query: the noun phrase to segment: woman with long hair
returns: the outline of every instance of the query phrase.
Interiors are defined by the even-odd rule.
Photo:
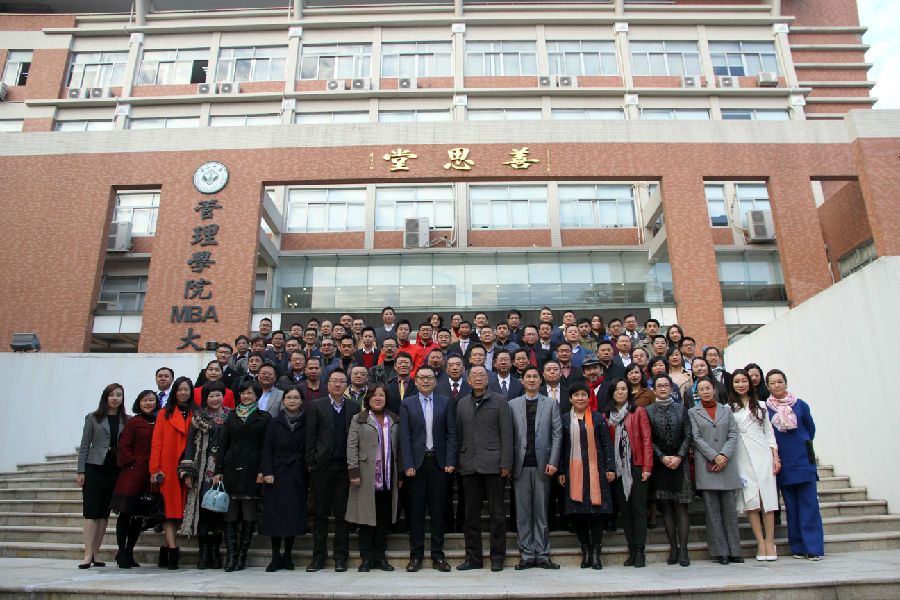
[[[163,497],[165,508],[165,519],[163,526],[165,537],[165,545],[160,547],[158,567],[176,571],[179,565],[180,551],[176,544],[176,532],[184,510],[187,487],[178,477],[177,469],[185,449],[193,412],[193,386],[190,378],[181,376],[172,385],[172,396],[166,405],[165,409],[158,414],[153,434],[149,469],[151,483],[158,485]]]
[[[590,320],[590,326],[591,330],[590,335],[597,343],[606,339],[607,339],[606,330],[602,316],[598,314],[593,314]]]
[[[750,363],[744,367],[749,375],[750,381],[756,392],[756,396],[761,403],[765,403],[770,395],[769,390],[765,382],[764,371],[757,363]]]
[[[666,358],[668,374],[678,390],[683,402],[684,393],[690,388],[692,382],[691,376],[684,367],[683,357],[681,351],[676,347],[670,347],[666,353]]]
[[[139,393],[132,406],[134,417],[127,421],[119,440],[117,456],[120,471],[111,502],[111,508],[117,512],[116,533],[118,549],[116,559],[118,567],[127,569],[140,566],[135,560],[133,551],[143,526],[143,516],[136,515],[139,500],[149,487],[149,465],[153,432],[160,403],[156,393],[152,390],[144,390]]]
[[[649,373],[649,377],[647,381],[647,387],[653,391],[653,380],[656,375],[661,374],[668,374],[668,364],[665,357],[657,356],[650,359],[648,369]],[[682,404],[683,398],[678,386],[672,384],[671,389],[670,396],[675,404]],[[654,398],[656,397],[654,391]]]
[[[645,386],[645,377],[643,370],[639,364],[633,362],[626,367],[624,377],[627,384],[630,398],[632,403],[638,407],[645,407],[654,402],[655,398],[654,392]]]
[[[201,503],[205,493],[211,488],[215,470],[217,450],[222,443],[225,420],[230,410],[224,406],[227,389],[222,381],[217,379],[205,382],[200,389],[200,405],[194,412],[187,438],[184,455],[178,466],[178,474],[188,489],[185,502],[184,517],[178,533],[189,536],[193,535],[198,537],[198,569],[221,568],[222,564],[219,550],[222,537],[223,523],[222,514],[201,508]]]
[[[778,447],[767,410],[759,402],[748,371],[744,369],[736,369],[732,374],[729,403],[738,426],[739,438],[736,460],[743,487],[737,498],[737,508],[748,516],[757,544],[756,560],[761,561],[777,561],[777,551],[774,539],[774,512],[778,507],[778,495],[775,477],[781,466]]]
[[[720,404],[727,404],[727,393],[724,386],[711,377],[709,363],[703,357],[695,357],[691,362],[691,385],[683,392],[683,402],[686,407],[690,408],[700,403],[701,399],[697,387],[699,381],[704,378],[710,378],[715,388],[717,400]]]
[[[76,481],[82,489],[84,526],[83,535],[85,549],[83,562],[78,565],[81,570],[92,566],[104,567],[105,563],[99,560],[99,551],[108,522],[111,501],[119,472],[117,457],[118,442],[128,418],[124,408],[124,389],[119,383],[111,383],[104,388],[97,409],[86,416],[78,456]]]
[[[682,328],[677,324],[673,324],[668,327],[666,334],[666,339],[670,348],[674,347],[677,348],[679,343],[684,337],[684,332]]]

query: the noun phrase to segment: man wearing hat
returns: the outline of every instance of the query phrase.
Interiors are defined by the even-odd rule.
[[[597,355],[591,352],[587,352],[582,365],[583,374],[591,393],[589,407],[593,410],[602,412],[605,408],[607,390],[611,378],[607,376],[602,364]]]

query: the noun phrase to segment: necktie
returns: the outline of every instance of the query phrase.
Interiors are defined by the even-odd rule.
[[[551,398],[556,399],[557,399],[557,392],[556,388],[550,388]]]
[[[159,391],[157,395],[158,395],[158,399],[160,403],[160,406],[163,407],[165,403],[166,394],[167,393],[163,391]]]
[[[460,340],[460,344],[461,348],[463,354],[465,354],[468,343],[468,341]]]
[[[501,383],[501,390],[504,395],[506,395],[508,391],[508,389],[506,380],[502,380]]]
[[[426,425],[426,450],[430,451],[434,449],[433,438],[433,419],[432,412],[433,410],[430,396],[425,398],[425,411],[424,409]]]
[[[405,382],[401,379],[399,382],[399,388],[401,400],[405,395]]]
[[[452,391],[454,399],[458,399],[459,388],[459,384],[455,382],[454,381]]]
[[[534,349],[532,347],[530,354],[530,364],[535,367],[537,367],[538,366],[536,357],[536,353]]]

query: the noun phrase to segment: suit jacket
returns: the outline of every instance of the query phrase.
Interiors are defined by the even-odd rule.
[[[286,373],[278,378],[275,386],[283,391],[286,391],[301,384],[305,381],[305,374],[301,374],[299,381],[295,379],[291,370],[289,369]]]
[[[320,379],[319,388],[315,390],[310,390],[308,380],[304,379],[299,386],[302,395],[304,407],[319,399],[324,396],[327,396],[327,387],[322,379]]]
[[[365,366],[364,361],[364,351],[361,349],[357,349],[353,355],[354,365],[359,366]],[[381,351],[376,347],[373,352],[373,358],[372,369],[378,364],[381,353]]]
[[[310,403],[304,410],[306,417],[305,457],[307,465],[312,472],[326,467],[331,457],[334,443],[334,428],[332,416],[331,396],[326,395]],[[344,401],[341,413],[345,420],[346,429],[349,433],[351,421],[360,408],[357,404]]]
[[[742,487],[737,461],[733,459],[737,451],[738,437],[738,427],[732,413],[731,408],[717,403],[715,407],[715,417],[711,418],[705,408],[700,404],[688,410],[692,429],[694,456],[694,471],[697,490],[734,490]],[[724,469],[717,472],[707,471],[706,463],[714,460],[719,453],[729,459]]]
[[[284,391],[274,386],[270,392],[267,407],[266,405],[265,412],[269,413],[272,417],[276,417],[282,409],[282,402]]]
[[[451,399],[456,403],[458,400],[471,393],[472,389],[466,380],[465,374],[459,381],[459,389],[455,399],[452,390],[452,385],[448,377],[439,381],[435,388],[435,393],[439,393]]]
[[[525,392],[524,387],[520,380],[510,374],[510,379],[505,397],[509,399],[515,398],[524,394]],[[489,375],[489,389],[501,395],[503,395],[498,374],[493,372]]]
[[[574,383],[579,382],[583,383],[586,381],[581,368],[571,364],[570,373],[568,377],[564,375],[562,376],[561,381],[565,381],[566,387],[567,387]]]
[[[620,378],[624,377],[625,369],[624,365],[621,359],[618,355],[614,355],[611,360],[611,363],[608,369],[602,364],[604,380],[611,381],[616,378]]]
[[[424,412],[417,392],[403,397],[400,412],[400,449],[403,469],[420,469],[423,463],[426,450],[426,425]],[[432,392],[432,434],[435,457],[439,467],[456,466],[457,444],[455,405],[451,398]]]
[[[85,473],[85,464],[103,465],[110,445],[110,427],[106,416],[98,423],[92,414],[88,414],[85,418],[81,443],[79,450],[77,464],[77,473]],[[120,419],[117,435],[117,440],[122,435],[127,419],[127,415],[125,419]]]
[[[512,419],[508,401],[501,395],[486,389],[481,406],[477,408],[472,393],[460,399],[457,405],[456,421],[459,444],[459,470],[462,475],[483,474],[499,474],[502,469],[512,469],[513,451]]]
[[[548,463],[558,467],[561,447],[561,435],[562,429],[558,404],[554,400],[539,394],[537,400],[538,405],[535,417],[535,450],[538,472],[543,473]],[[513,464],[513,479],[521,476],[526,451],[528,434],[526,404],[527,400],[525,394],[513,398],[509,401],[512,420],[514,445]]]
[[[380,348],[384,340],[388,338],[396,339],[396,324],[393,325],[390,330],[385,330],[383,323],[374,328],[375,330],[376,342],[376,346]]]
[[[534,350],[537,363],[537,368],[542,369],[545,362],[550,359],[555,349],[547,350],[543,349],[538,342],[533,348],[522,345],[521,348],[529,352],[529,361],[530,361],[532,349]]]
[[[276,375],[280,376],[290,370],[289,359],[290,361],[290,354],[285,350],[280,351],[282,356],[280,360],[277,358],[275,350],[268,347],[264,352],[264,356],[265,360],[274,363],[276,370]]]
[[[387,405],[388,410],[398,415],[400,414],[402,398],[418,392],[415,382],[412,378],[408,378],[405,384],[404,394],[401,396],[399,388],[399,382],[396,378],[391,382],[386,385],[388,394]]]
[[[568,386],[565,379],[560,379],[560,397],[556,399],[558,404],[560,415],[568,413],[571,409],[571,403],[568,396]],[[542,384],[540,390],[540,394],[549,398],[549,395],[546,384]]]
[[[468,355],[468,351],[471,347],[473,343],[480,343],[477,339],[473,340],[470,337],[465,353],[461,348],[460,342],[458,341],[451,343],[448,347],[447,355],[454,354],[458,354],[463,357],[464,364],[467,369],[469,366]]]

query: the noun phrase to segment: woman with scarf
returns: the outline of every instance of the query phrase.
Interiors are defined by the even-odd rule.
[[[135,560],[133,551],[143,526],[143,517],[135,514],[138,510],[138,502],[149,486],[149,464],[153,432],[157,413],[160,409],[159,399],[153,390],[143,390],[134,401],[132,408],[135,418],[129,419],[126,423],[119,440],[117,458],[121,470],[114,490],[110,507],[118,513],[116,525],[116,534],[118,549],[116,559],[118,567],[127,569],[140,566]]]
[[[654,458],[651,480],[652,497],[663,512],[665,528],[670,545],[670,553],[666,564],[679,564],[685,567],[691,565],[687,547],[689,532],[688,506],[693,496],[690,479],[690,470],[685,462],[690,451],[692,436],[690,419],[684,406],[673,401],[671,394],[674,386],[668,375],[661,373],[653,376],[653,386],[657,401],[646,408],[651,430]]]
[[[226,572],[244,569],[251,540],[257,520],[260,491],[263,478],[261,461],[263,437],[271,418],[269,413],[258,409],[258,401],[262,394],[262,387],[257,381],[248,379],[238,385],[239,405],[225,419],[222,441],[217,454],[213,484],[224,480],[224,487],[230,498],[229,511],[225,514]],[[239,541],[237,533],[237,522],[241,523]]]
[[[200,388],[200,406],[194,413],[188,435],[184,454],[178,468],[178,474],[188,488],[183,519],[179,534],[198,536],[199,547],[197,568],[201,570],[210,568],[221,569],[222,565],[219,549],[222,537],[223,515],[200,507],[205,493],[211,488],[216,466],[216,455],[222,443],[225,422],[230,410],[223,405],[228,391],[223,383],[217,379],[208,381]]]
[[[263,480],[265,489],[260,527],[260,533],[271,537],[272,558],[266,572],[274,572],[280,569],[295,570],[291,555],[295,536],[306,533],[307,483],[307,470],[304,458],[305,440],[305,418],[301,408],[302,395],[298,387],[287,389],[282,398],[282,407],[270,421],[263,440],[262,459]],[[284,543],[283,555],[281,549],[282,539]]]
[[[649,422],[645,410],[637,405],[626,380],[617,378],[612,381],[608,389],[605,410],[613,443],[613,452],[615,460],[616,478],[612,483],[615,503],[620,512],[629,553],[623,566],[645,567],[645,547],[647,532],[647,502],[648,482],[652,472],[653,452]],[[640,368],[635,365],[635,369],[625,373],[635,372],[640,376]]]
[[[590,391],[584,383],[578,381],[569,387],[569,397],[572,407],[570,411],[562,416],[562,446],[559,481],[565,488],[565,505],[564,512],[570,519],[580,542],[582,554],[581,568],[602,569],[601,555],[604,526],[613,509],[610,484],[616,478],[616,465],[609,430],[606,421],[600,413],[589,409]]]
[[[805,558],[818,561],[824,553],[824,535],[817,494],[817,468],[812,444],[815,434],[815,425],[808,405],[787,390],[786,374],[775,368],[766,373],[766,382],[771,394],[766,403],[777,443],[782,466],[777,476],[777,482],[784,500],[787,517],[789,544],[795,558]]]
[[[732,374],[729,402],[738,426],[739,438],[736,459],[743,487],[737,498],[737,509],[747,514],[753,532],[758,544],[756,557],[757,561],[777,561],[777,551],[774,539],[774,512],[778,506],[778,495],[775,477],[781,467],[778,447],[767,411],[759,402],[748,371],[744,369],[736,369]],[[763,520],[766,529],[763,533]]]
[[[368,388],[363,403],[363,410],[354,417],[350,425],[347,444],[347,459],[351,484],[346,515],[346,521],[359,524],[359,541],[361,561],[358,571],[367,572],[374,567],[388,572],[394,570],[386,559],[387,533],[391,523],[396,519],[398,500],[398,470],[399,417],[386,409],[387,394],[386,385],[378,383]]]
[[[697,389],[698,382],[704,378],[710,378],[715,388],[716,398],[720,404],[727,404],[727,392],[724,385],[711,377],[709,365],[705,358],[699,357],[695,357],[691,362],[691,385],[683,392],[683,404],[689,408],[695,406],[701,402],[700,394]]]

